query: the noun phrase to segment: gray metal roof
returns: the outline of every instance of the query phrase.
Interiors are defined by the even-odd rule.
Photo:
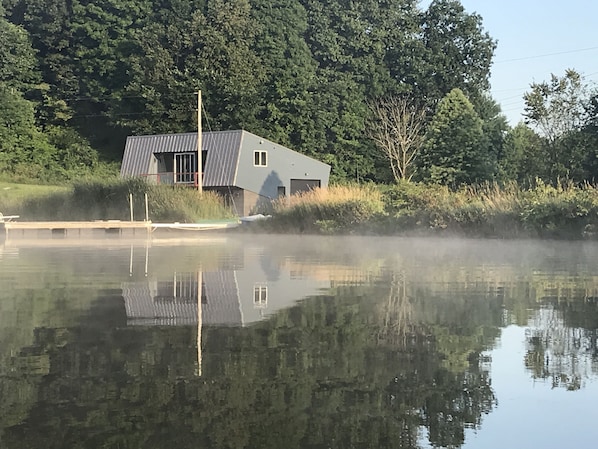
[[[241,144],[244,131],[240,130],[230,131],[208,132],[202,133],[202,150],[207,153],[203,178],[203,187],[219,187],[235,185],[235,181]],[[121,176],[135,176],[148,174],[150,170],[150,164],[153,154],[162,153],[175,153],[192,152],[197,150],[197,133],[184,133],[178,134],[139,136],[127,136],[121,169]]]

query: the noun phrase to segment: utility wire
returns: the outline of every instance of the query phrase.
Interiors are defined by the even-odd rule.
[[[592,47],[581,49],[572,50],[552,53],[516,58],[508,59],[499,61],[495,61],[494,64],[498,64],[503,63],[519,61],[535,59],[552,56],[575,53],[588,51],[597,50],[598,46]]]
[[[94,114],[82,114],[80,115],[76,114],[71,117],[71,119],[76,118],[88,118],[111,117],[131,116],[148,115],[156,115],[163,114],[168,112],[172,112],[174,110],[157,110],[153,111],[133,112],[114,113]],[[176,112],[195,112],[197,109],[190,109],[188,110],[176,110]]]

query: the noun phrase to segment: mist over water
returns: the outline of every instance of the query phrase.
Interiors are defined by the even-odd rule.
[[[525,241],[207,234],[201,238],[107,239],[6,240],[0,243],[0,438],[2,448],[67,447],[241,447],[264,448],[378,447],[399,448],[434,447],[591,447],[598,434],[590,420],[597,386],[598,246],[591,242]]]

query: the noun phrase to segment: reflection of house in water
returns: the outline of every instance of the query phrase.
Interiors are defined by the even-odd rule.
[[[122,286],[128,320],[130,324],[145,325],[195,325],[198,321],[198,302],[199,284],[202,284],[201,292],[202,320],[204,325],[230,325],[235,326],[243,324],[242,313],[238,296],[235,275],[234,271],[213,272],[174,273],[171,279],[164,279],[152,281],[126,283]]]
[[[330,280],[298,278],[289,271],[274,265],[274,269],[266,263],[249,263],[244,267],[233,270],[173,273],[170,278],[123,283],[122,287],[128,320],[131,325],[193,325],[198,323],[198,311],[203,325],[243,326],[260,320],[278,310],[293,306],[297,301],[319,293],[323,289],[330,287]],[[198,310],[198,297],[201,290],[201,311]]]

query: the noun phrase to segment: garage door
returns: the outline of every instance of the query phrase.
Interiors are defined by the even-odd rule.
[[[315,188],[319,188],[321,184],[321,180],[315,180],[295,179],[291,179],[291,185],[290,183],[291,190],[290,194],[292,195],[297,193],[311,190]]]

